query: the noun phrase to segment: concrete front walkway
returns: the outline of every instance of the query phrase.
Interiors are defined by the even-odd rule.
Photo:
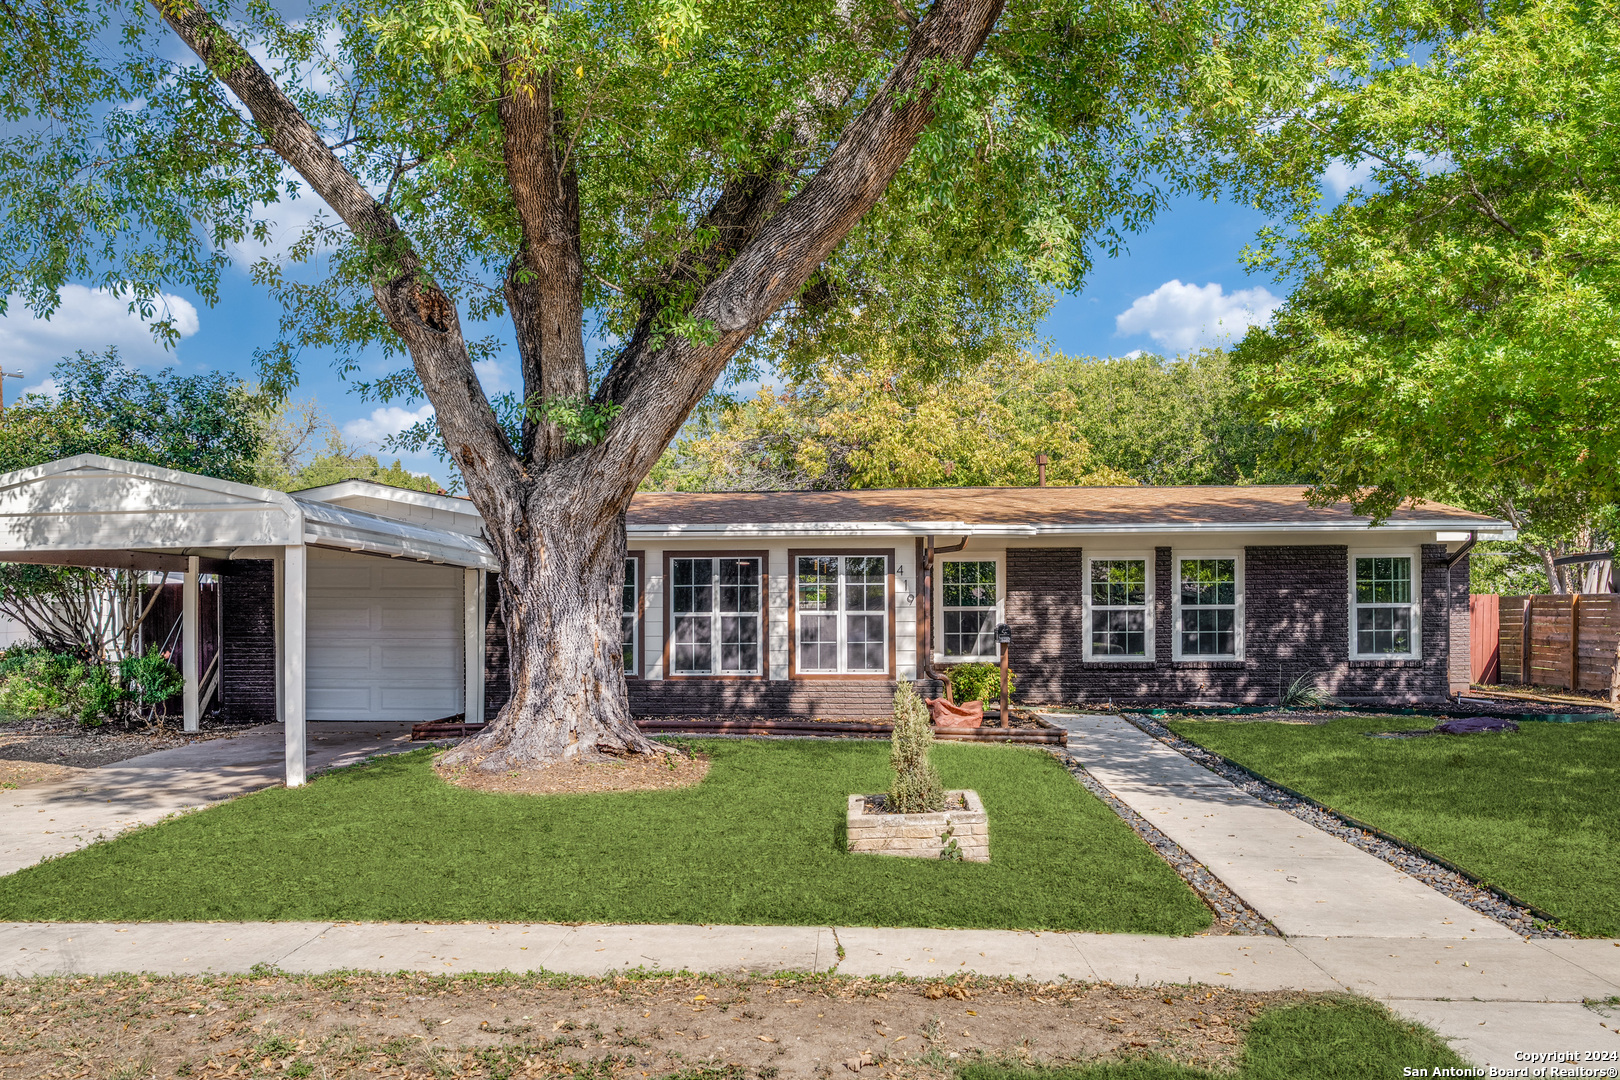
[[[72,851],[136,825],[152,824],[168,816],[282,783],[284,767],[284,737],[281,725],[265,725],[228,737],[152,753],[91,770],[70,780],[0,793],[0,874],[10,873],[49,857]],[[308,730],[308,771],[312,773],[358,762],[372,755],[411,749],[408,724],[336,724],[311,723]]]
[[[1620,996],[1620,942],[1339,938],[1285,940],[1255,937],[1172,938],[1126,935],[826,927],[284,923],[211,924],[0,924],[0,977],[147,971],[155,974],[240,973],[264,963],[296,974],[351,970],[457,973],[547,971],[589,976],[637,968],[671,971],[835,971],[847,975],[934,976],[965,972],[1048,981],[1069,979],[1131,985],[1205,983],[1244,989],[1358,993],[1381,999],[1397,1012],[1435,1028],[1477,1065],[1511,1066],[1520,1051],[1620,1051],[1620,1010],[1587,1007],[1582,1002]]]
[[[1115,795],[1189,853],[1288,937],[1353,937],[1517,940],[1513,930],[1447,897],[1383,861],[1258,800],[1116,716],[1046,714],[1071,732],[1068,753]]]

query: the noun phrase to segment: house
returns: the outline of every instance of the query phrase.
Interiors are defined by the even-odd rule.
[[[1020,699],[1043,702],[1271,702],[1300,675],[1352,703],[1440,702],[1468,684],[1467,550],[1476,539],[1512,539],[1509,523],[1434,503],[1401,510],[1375,527],[1345,506],[1311,507],[1299,486],[940,489],[839,492],[641,493],[631,505],[622,600],[625,674],[637,715],[883,715],[897,680],[927,680],[952,663],[996,659],[995,627],[1007,624]],[[221,702],[233,720],[288,722],[288,779],[301,782],[304,723],[495,715],[508,692],[497,566],[470,501],[352,480],[291,495],[87,454],[0,477],[0,560],[109,565],[217,576],[221,586]],[[187,723],[196,723],[194,662],[188,650]]]

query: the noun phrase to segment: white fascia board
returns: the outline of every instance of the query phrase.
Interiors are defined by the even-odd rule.
[[[1364,522],[1186,523],[1139,523],[1096,525],[1057,524],[1051,525],[1019,524],[971,525],[961,522],[936,522],[808,523],[789,525],[630,525],[627,530],[631,535],[663,539],[727,537],[750,538],[922,536],[944,534],[975,537],[1008,537],[1155,534],[1306,533],[1345,532],[1362,528],[1374,535],[1427,532],[1446,527],[1455,528],[1455,522],[1405,521],[1371,528]],[[1483,522],[1480,527],[1496,527]]]

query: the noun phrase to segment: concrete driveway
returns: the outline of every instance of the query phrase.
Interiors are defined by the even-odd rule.
[[[162,751],[93,769],[66,781],[0,793],[0,874],[7,874],[54,856],[70,852],[134,826],[154,823],[168,816],[281,784],[284,766],[284,737],[281,725],[263,725],[228,737]],[[308,767],[310,774],[425,745],[409,743],[410,725],[389,723],[349,724],[309,724]]]

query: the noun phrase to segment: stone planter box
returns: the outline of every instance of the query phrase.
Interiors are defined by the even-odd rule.
[[[987,814],[977,793],[971,790],[946,791],[947,809],[936,813],[898,814],[868,811],[868,795],[849,795],[847,806],[848,851],[900,856],[938,859],[944,844],[941,836],[949,829],[965,861],[989,862],[989,834]]]

